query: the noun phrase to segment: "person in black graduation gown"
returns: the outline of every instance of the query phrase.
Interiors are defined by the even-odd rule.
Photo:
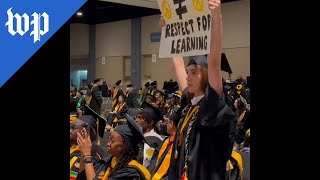
[[[70,180],[75,180],[79,172],[81,154],[79,145],[77,143],[77,133],[81,133],[84,127],[86,129],[90,132],[90,137],[93,144],[92,148],[91,155],[93,158],[93,162],[94,164],[101,160],[105,153],[102,148],[96,145],[96,139],[97,135],[94,129],[96,125],[95,120],[92,116],[88,115],[85,115],[80,118],[82,119],[78,119],[70,124]]]
[[[148,140],[149,144],[145,143],[143,146],[142,150],[139,155],[139,162],[143,164],[143,166],[147,167],[148,168],[151,163],[153,155],[158,153],[159,149],[161,146],[163,141],[163,137],[162,137],[157,133],[156,126],[157,122],[163,119],[163,116],[160,110],[153,106],[149,104],[146,104],[146,107],[143,109],[141,113],[138,113],[135,120],[142,128],[143,133],[146,139]]]
[[[134,86],[133,88],[133,84],[129,84],[127,85],[126,100],[127,104],[129,108],[140,108],[141,105],[140,100],[139,93],[138,93],[136,88]]]
[[[144,86],[146,87],[142,90],[140,96],[141,94],[140,100],[142,109],[145,105],[146,101],[146,100],[148,93],[151,88],[150,82],[146,82]]]
[[[152,169],[149,169],[152,177],[152,180],[167,180],[168,178],[167,174],[169,169],[172,151],[173,144],[176,131],[177,123],[178,123],[180,119],[180,115],[175,111],[171,113],[169,117],[165,117],[163,118],[165,123],[165,129],[169,136],[165,138],[161,147],[157,156],[156,154],[154,158],[155,159],[155,163],[152,167]]]
[[[220,0],[207,0],[212,17],[211,26],[210,54],[207,56],[201,56],[189,57],[189,62],[185,69],[183,58],[177,57],[173,57],[173,63],[178,82],[181,89],[187,88],[190,94],[192,94],[191,103],[186,106],[182,113],[182,117],[179,121],[172,151],[172,155],[168,175],[168,179],[195,180],[224,180],[226,176],[226,168],[227,162],[230,156],[230,132],[232,127],[231,125],[236,119],[236,115],[223,100],[223,94],[221,68],[222,34],[222,17],[220,4]]]
[[[89,104],[90,108],[94,110],[96,113],[100,114],[100,111],[102,103],[103,102],[102,95],[101,91],[99,87],[102,83],[102,79],[100,78],[94,80],[94,84],[91,89],[90,92],[91,96],[91,100]]]
[[[108,125],[114,125],[113,127],[120,123],[123,123],[124,121],[120,119],[125,119],[125,114],[128,113],[129,108],[127,104],[124,100],[124,96],[122,95],[121,94],[118,98],[118,103],[115,107],[109,114],[108,117]]]
[[[234,105],[236,108],[238,116],[237,118],[237,122],[235,136],[235,140],[234,147],[235,145],[235,150],[239,152],[240,150],[240,144],[244,142],[246,132],[250,127],[250,111],[248,107],[247,106],[247,102],[245,98],[240,95],[240,97],[239,98],[235,100]]]
[[[136,145],[142,142],[147,142],[144,138],[141,127],[133,120],[130,116],[126,115],[127,120],[127,124],[120,125],[114,129],[111,133],[108,144],[107,143],[107,148],[111,156],[110,158],[106,158],[102,160],[95,166],[92,164],[90,156],[84,156],[84,171],[78,176],[77,180],[95,180],[99,179],[106,180],[150,180],[151,176],[148,170],[139,163],[137,161],[137,156],[140,148]],[[92,143],[86,131],[84,131],[84,135],[78,134],[77,140],[81,151],[83,155],[91,154],[91,149]],[[100,170],[99,174],[96,172]]]
[[[123,87],[123,83],[122,80],[118,80],[115,84],[115,87],[112,94],[112,99],[113,97],[112,104],[112,108],[116,108],[114,107],[116,106],[118,102],[118,98],[120,95],[124,96],[123,90],[121,88]]]

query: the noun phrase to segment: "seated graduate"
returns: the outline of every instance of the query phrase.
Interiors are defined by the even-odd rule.
[[[149,168],[150,163],[154,154],[157,154],[161,146],[163,141],[163,137],[162,137],[155,131],[156,125],[158,121],[163,119],[163,117],[159,109],[149,104],[146,104],[146,106],[142,111],[142,112],[137,114],[136,119],[136,121],[142,128],[143,133],[149,144],[145,143],[139,156],[139,162],[143,164],[143,166]]]
[[[95,142],[97,138],[97,135],[94,129],[96,125],[95,120],[92,116],[88,115],[84,115],[81,119],[78,119],[72,122],[71,121],[70,128],[70,180],[75,179],[79,173],[80,163],[81,154],[79,146],[77,143],[77,133],[79,133],[83,132],[83,129],[87,129],[88,132],[90,132],[90,137],[92,142]],[[103,152],[102,148],[93,143],[91,154],[93,158],[93,163],[95,163],[101,160],[105,153]]]
[[[178,123],[180,119],[180,115],[175,111],[170,114],[169,118],[165,117],[163,118],[165,123],[164,125],[167,132],[170,136],[165,139],[160,149],[158,154],[155,159],[156,159],[155,164],[151,170],[150,171],[152,176],[152,180],[164,180],[169,179],[167,175],[170,164],[171,157],[174,138],[177,128],[176,128]]]
[[[115,87],[113,91],[112,98],[113,99],[112,104],[112,108],[116,108],[115,107],[118,103],[118,98],[121,94],[122,95],[124,96],[123,89],[122,91],[123,84],[122,80],[118,80],[115,84]]]
[[[155,97],[156,98],[155,107],[157,107],[164,115],[165,113],[165,106],[164,108],[165,104],[165,97],[164,99],[165,94],[161,91],[157,91],[159,92],[156,92]]]
[[[165,113],[168,118],[173,112],[178,110],[180,107],[179,103],[180,101],[181,95],[175,92],[176,93],[169,94],[168,97],[170,100],[169,102],[165,104]]]
[[[108,117],[108,125],[110,125],[110,126],[115,123],[116,124],[118,124],[118,121],[122,120],[120,119],[125,119],[125,114],[128,113],[129,108],[127,104],[124,99],[124,95],[120,95],[118,98],[118,104],[112,110],[109,114]]]
[[[98,179],[107,180],[150,180],[151,176],[148,170],[137,161],[137,158],[139,150],[138,144],[142,142],[147,142],[144,137],[142,131],[141,127],[128,115],[126,115],[127,123],[118,126],[112,131],[107,145],[107,149],[112,157],[108,158],[105,158],[98,163],[98,164],[94,166],[92,160],[91,151],[92,143],[90,139],[90,136],[84,128],[84,133],[82,136],[79,132],[77,140],[78,140],[83,157],[82,161],[83,161],[84,170],[79,175],[77,179],[98,180]]]

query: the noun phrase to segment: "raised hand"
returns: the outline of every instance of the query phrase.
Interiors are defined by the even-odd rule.
[[[81,133],[78,132],[77,135],[77,142],[80,148],[80,150],[83,156],[87,156],[91,155],[91,153],[92,143],[90,138],[90,134],[84,127]]]
[[[161,30],[166,24],[166,23],[162,15],[160,17],[159,26]]]
[[[220,8],[221,2],[220,0],[208,0],[208,5],[210,10],[213,12],[217,9],[218,9],[219,6]]]

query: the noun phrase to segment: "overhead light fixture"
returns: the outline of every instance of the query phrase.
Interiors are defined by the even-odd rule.
[[[79,11],[78,13],[77,11],[77,16],[82,16],[83,14],[83,13]]]

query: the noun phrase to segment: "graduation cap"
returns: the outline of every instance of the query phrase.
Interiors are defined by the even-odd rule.
[[[96,83],[100,81],[101,79],[102,78],[98,78],[94,80],[94,83]]]
[[[231,68],[229,64],[225,53],[222,53],[221,56],[221,70],[230,73],[228,74],[232,74],[232,72]]]
[[[207,55],[201,55],[199,56],[191,56],[189,57],[189,61],[187,66],[192,65],[199,65],[205,68],[208,68],[207,57]],[[222,53],[221,56],[221,70],[230,73],[228,74],[232,74],[232,72],[231,68],[229,64],[225,53]]]
[[[122,136],[128,139],[132,144],[136,145],[140,143],[140,142],[144,142],[148,144],[149,144],[147,140],[145,138],[143,134],[142,128],[132,117],[127,114],[125,116],[126,120],[127,118],[127,122],[126,124],[122,124],[118,126],[113,130],[118,133]]]
[[[128,84],[127,87],[133,87],[133,84]]]
[[[207,57],[206,55],[202,55],[198,56],[191,56],[189,57],[189,61],[187,65],[187,66],[192,65],[199,65],[205,68],[208,68]]]
[[[153,81],[150,85],[152,86],[157,85],[157,80]]]
[[[173,112],[172,113],[168,118],[173,122],[175,126],[177,126],[180,120],[181,116],[175,111]]]
[[[90,115],[84,115],[80,118],[78,118],[86,123],[85,127],[89,127],[90,129],[90,135],[91,141],[95,141],[97,137],[95,136],[97,135],[96,132],[97,126],[96,121],[94,117]]]
[[[117,86],[119,86],[121,84],[122,80],[118,80],[115,84]]]
[[[150,82],[146,82],[144,86],[146,87],[150,86]]]
[[[98,130],[96,126],[95,129],[97,129],[98,133],[100,137],[103,137],[105,130],[105,128],[107,121],[108,120],[98,114],[92,109],[87,105],[85,105],[84,115],[82,116],[88,115],[92,116],[95,120],[94,122],[96,123],[98,119],[99,127],[99,128]]]
[[[160,120],[163,120],[163,116],[160,110],[152,105],[151,105],[147,103],[146,104],[146,105],[144,109],[143,108],[142,112],[148,113],[152,120],[155,124]]]

